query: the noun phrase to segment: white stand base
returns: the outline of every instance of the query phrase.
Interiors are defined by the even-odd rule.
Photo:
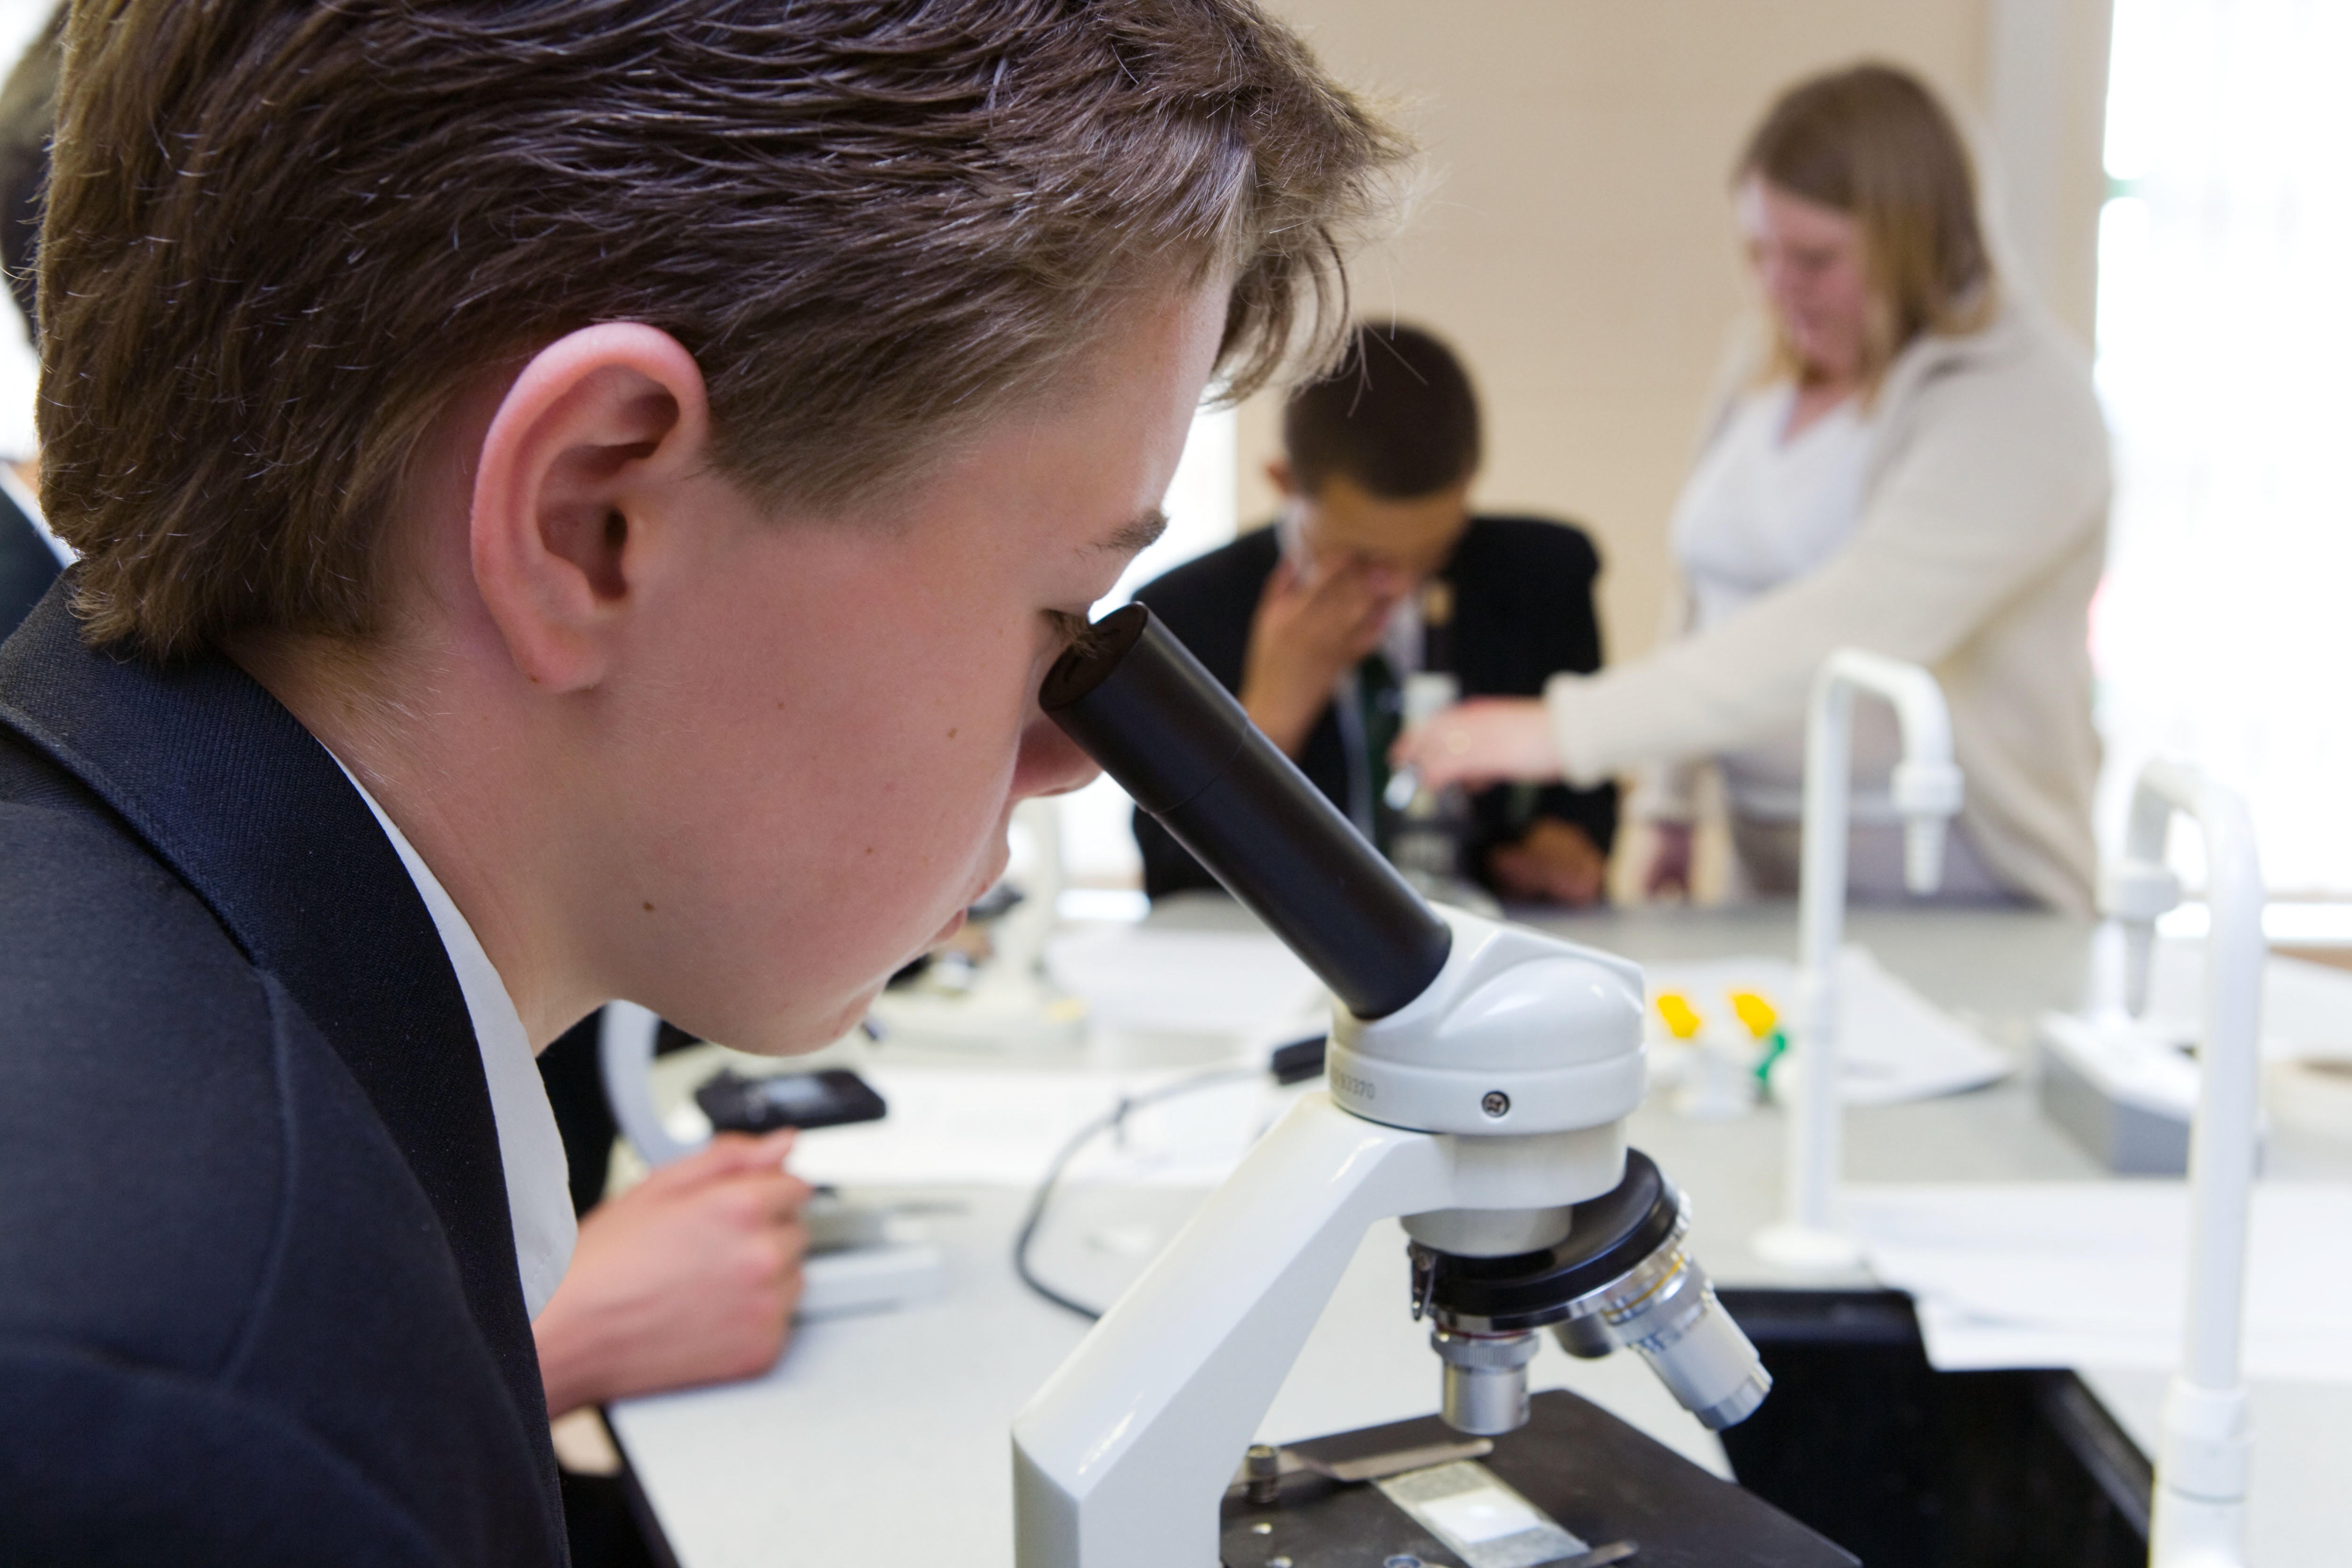
[[[2153,1500],[2150,1568],[2242,1568],[2245,1563],[2243,1500],[2221,1501],[2190,1497],[2158,1483]]]
[[[1828,1275],[1857,1272],[1864,1268],[1864,1256],[1857,1241],[1840,1232],[1784,1223],[1757,1233],[1750,1246],[1759,1258],[1778,1267],[1803,1273]]]
[[[793,1315],[802,1321],[897,1309],[940,1296],[946,1288],[946,1265],[939,1247],[927,1242],[908,1242],[852,1248],[809,1257],[803,1265],[803,1291]]]

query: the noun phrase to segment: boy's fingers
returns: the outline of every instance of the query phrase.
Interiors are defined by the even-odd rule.
[[[757,1136],[737,1132],[721,1132],[715,1137],[709,1153],[723,1157],[728,1169],[744,1171],[780,1168],[791,1152],[797,1136],[797,1129],[785,1128]]]
[[[1297,593],[1300,585],[1299,574],[1296,565],[1286,556],[1278,560],[1268,580],[1265,596],[1270,600],[1284,600]]]
[[[763,1171],[756,1173],[740,1173],[725,1183],[725,1192],[748,1203],[750,1210],[740,1211],[746,1218],[755,1217],[770,1225],[797,1224],[813,1191],[808,1184],[778,1171]]]
[[[649,1187],[670,1188],[698,1184],[749,1172],[781,1168],[792,1147],[798,1130],[784,1129],[759,1137],[730,1131],[716,1134],[709,1145],[695,1153],[653,1171],[644,1184]]]

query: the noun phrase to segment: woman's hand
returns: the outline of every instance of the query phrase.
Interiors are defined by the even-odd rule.
[[[722,1133],[708,1150],[662,1168],[584,1216],[571,1268],[533,1325],[551,1418],[590,1403],[751,1375],[772,1365],[781,1352],[802,1287],[800,1266],[808,1239],[800,1215],[810,1189],[782,1168],[793,1135],[785,1131],[761,1139]]]
[[[1391,752],[1393,765],[1414,767],[1425,787],[1441,788],[1458,784],[1474,790],[1502,782],[1556,783],[1562,775],[1547,709],[1540,699],[1474,698],[1449,709],[1401,736]]]

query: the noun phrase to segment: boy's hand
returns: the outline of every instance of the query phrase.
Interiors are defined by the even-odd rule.
[[[772,1365],[782,1350],[802,1287],[800,1266],[808,1240],[800,1215],[810,1188],[782,1168],[794,1135],[787,1130],[761,1139],[722,1133],[709,1149],[661,1169],[583,1217],[571,1268],[533,1325],[551,1418],[585,1404],[751,1375]]]
[[[1286,754],[1297,759],[1341,674],[1369,655],[1380,641],[1391,611],[1408,588],[1405,577],[1391,568],[1358,561],[1307,574],[1285,557],[1270,574],[1255,615],[1239,698],[1254,722]]]
[[[1549,817],[1539,817],[1517,842],[1496,847],[1488,855],[1488,868],[1499,891],[1511,900],[1585,907],[1599,902],[1606,885],[1607,858],[1581,827]]]

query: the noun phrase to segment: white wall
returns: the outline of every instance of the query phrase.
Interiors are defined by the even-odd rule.
[[[1355,268],[1360,311],[1406,316],[1447,335],[1467,358],[1489,414],[1489,458],[1482,500],[1582,521],[1603,553],[1602,620],[1612,658],[1639,653],[1653,643],[1668,580],[1664,525],[1744,291],[1726,195],[1731,163],[1773,95],[1801,75],[1870,57],[1908,65],[1935,85],[1967,116],[1980,117],[1987,100],[1991,0],[1273,0],[1336,71],[1395,100],[1430,151],[1434,184],[1410,227]],[[1243,412],[1241,455],[1244,523],[1270,515],[1273,499],[1255,476],[1278,444],[1275,400],[1261,397]],[[2095,201],[2079,216],[2086,247],[2095,226]],[[2097,174],[2095,126],[2079,153]]]

